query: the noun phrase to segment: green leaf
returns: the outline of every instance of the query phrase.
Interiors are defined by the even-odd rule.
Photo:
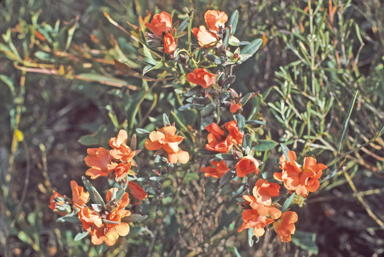
[[[243,48],[240,52],[240,54],[245,54],[250,55],[247,59],[251,56],[255,54],[258,49],[259,49],[262,44],[262,39],[255,39],[248,45]]]
[[[283,214],[288,208],[291,204],[296,194],[295,193],[294,191],[291,196],[289,198],[288,197],[284,203],[281,211],[282,211]]]
[[[74,216],[70,215],[72,216],[65,215],[67,216],[63,216],[57,219],[56,222],[66,222],[75,223],[79,223],[81,222],[77,216]]]
[[[289,161],[290,161],[289,157],[288,156],[289,149],[288,148],[285,144],[281,143],[280,144],[280,145],[285,156],[288,162]]]
[[[343,139],[345,135],[345,134],[349,121],[353,108],[355,102],[357,98],[358,92],[360,91],[356,91],[356,92],[351,102],[350,103],[347,113],[346,117],[343,124],[343,130],[339,145],[338,152],[339,153],[341,148]]]
[[[231,181],[236,175],[233,171],[232,172],[231,170],[227,172],[221,177],[220,182],[220,186],[221,186]]]
[[[94,203],[99,204],[103,206],[105,206],[104,200],[103,199],[98,192],[94,186],[83,176],[82,175],[82,180],[84,184],[85,187],[89,193],[91,199]]]
[[[115,221],[111,221],[106,219],[102,219],[103,223],[108,224],[115,224],[119,225],[120,223],[121,222]]]
[[[232,154],[228,154],[220,153],[218,154],[215,155],[215,156],[220,159],[223,160],[234,160],[234,158]]]
[[[100,126],[98,130],[93,134],[84,136],[79,139],[79,142],[83,145],[87,146],[94,145],[98,145],[102,144],[103,139],[104,135],[107,130],[106,126],[102,125],[104,126]]]
[[[105,243],[104,241],[103,243],[97,246],[96,249],[97,253],[102,254],[108,247]]]
[[[133,222],[139,222],[144,221],[149,216],[145,215],[142,215],[144,216],[137,214],[132,214],[129,216],[125,217],[120,220],[123,222],[128,222],[126,223]]]
[[[230,29],[228,28],[226,28],[225,32],[225,36],[223,40],[223,45],[224,49],[227,49],[230,35]]]
[[[201,114],[203,116],[205,116],[210,114],[216,109],[216,105],[215,103],[211,103],[207,105],[202,109]]]
[[[180,25],[177,31],[178,31],[178,33],[182,32],[187,26],[189,22],[190,18],[189,15]]]
[[[250,134],[247,133],[245,136],[244,134],[243,143],[242,145],[244,149],[247,149],[247,147],[250,148],[252,144],[252,142]]]
[[[316,242],[316,234],[314,233],[300,231],[296,230],[294,234],[292,236],[292,243],[309,252],[309,253],[317,255],[319,250],[317,245]]]
[[[230,26],[232,26],[232,35],[234,35],[235,34],[238,22],[239,14],[238,10],[235,10],[231,16],[228,24]]]
[[[259,239],[259,237],[255,236],[254,233],[253,228],[249,228],[248,231],[248,243],[251,248],[254,244],[254,243],[258,243]]]
[[[202,87],[200,86],[194,86],[196,87],[192,87],[185,95],[186,96],[191,96],[201,93],[202,89]]]
[[[150,134],[151,132],[147,130],[139,128],[136,128],[136,132],[139,134]]]
[[[171,124],[167,115],[164,113],[163,116],[163,122],[164,126],[167,126],[167,124],[170,125],[171,125]]]
[[[230,252],[234,254],[233,256],[240,257],[242,257],[238,251],[237,247],[233,246],[229,246],[231,247],[227,247],[227,248],[229,251]]]
[[[266,125],[263,121],[253,120],[248,120],[244,122],[246,123],[244,124],[253,124]]]
[[[254,96],[255,96],[255,93],[251,92],[253,93],[249,93],[244,96],[241,100],[241,103],[243,107],[248,101],[250,99]]]
[[[237,123],[240,131],[243,132],[244,130],[245,124],[245,120],[244,116],[240,115],[242,114],[237,114],[236,117]]]
[[[81,232],[76,235],[74,239],[74,241],[78,241],[86,237],[89,233],[88,231],[84,231],[86,232]]]
[[[256,151],[267,151],[274,148],[274,147],[278,145],[278,143],[272,140],[258,140],[258,145],[257,145],[252,148]]]
[[[219,232],[225,227],[227,227],[238,217],[239,213],[238,213],[234,210],[232,210],[229,214],[225,208],[222,210],[222,215],[219,223],[216,229],[212,235],[213,236]]]
[[[112,77],[110,77],[98,74],[92,73],[84,73],[74,76],[77,79],[93,82],[99,82],[99,83],[108,85],[120,87],[128,85],[128,84],[126,81]]]

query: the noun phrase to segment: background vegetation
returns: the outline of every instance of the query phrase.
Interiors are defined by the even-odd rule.
[[[165,10],[182,20],[188,11],[195,9],[194,27],[203,23],[203,13],[210,8],[231,14],[237,9],[240,15],[236,36],[242,40],[263,39],[266,44],[234,73],[237,77],[234,88],[244,94],[253,91],[261,91],[245,108],[244,113],[262,120],[267,124],[256,129],[258,139],[272,139],[300,153],[312,155],[329,167],[327,175],[336,175],[323,182],[319,191],[310,196],[303,207],[297,209],[302,218],[297,225],[298,231],[315,232],[319,256],[379,256],[384,253],[384,208],[381,202],[384,190],[383,152],[384,142],[380,134],[384,120],[384,6],[381,0],[287,1],[268,0],[262,1],[179,1],[99,0],[95,1],[3,0],[0,4],[0,93],[0,149],[1,193],[0,240],[2,253],[7,246],[9,256],[97,256],[96,250],[88,241],[73,241],[79,227],[56,223],[56,215],[47,208],[52,189],[70,196],[69,180],[79,181],[86,168],[84,161],[87,145],[103,144],[123,126],[131,134],[138,128],[152,129],[161,125],[163,113],[167,113],[173,122],[178,115],[169,112],[181,105],[177,89],[183,87],[166,81],[149,90],[153,83],[141,79],[140,55],[129,36],[111,24],[102,12],[107,13],[124,28],[128,29],[128,22],[138,25],[139,16]],[[159,197],[152,194],[168,208],[156,213],[156,201],[150,201],[139,211],[151,213],[149,219],[131,230],[126,240],[105,252],[109,256],[145,256],[149,250],[153,256],[298,256],[316,254],[317,247],[311,243],[281,244],[271,230],[252,247],[248,245],[247,232],[237,233],[240,218],[238,208],[224,196],[232,191],[230,186],[221,192],[213,192],[214,182],[195,171],[173,174],[163,185],[186,190],[165,192]],[[272,172],[282,151],[276,146],[262,152],[260,158]],[[210,213],[198,220],[199,204],[213,196],[222,204],[209,206]],[[122,61],[138,72],[123,75],[115,68],[113,58]],[[141,161],[143,176],[150,176],[152,171],[146,167],[144,155]],[[145,136],[139,136],[139,149],[143,144]]]

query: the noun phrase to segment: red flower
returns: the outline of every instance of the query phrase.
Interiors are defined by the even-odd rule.
[[[280,185],[276,183],[271,183],[263,179],[259,179],[256,183],[254,188],[252,192],[258,203],[263,204],[269,206],[273,203],[272,202],[271,196],[278,196],[279,194]]]
[[[259,172],[259,168],[258,170],[259,163],[256,159],[251,156],[245,156],[236,164],[235,169],[236,167],[236,172],[238,177],[244,177],[248,174],[255,172],[256,172],[257,175]]]
[[[70,183],[72,191],[72,199],[74,206],[79,208],[80,209],[89,201],[90,197],[88,192],[85,192],[83,187],[77,185],[76,181],[72,180]]]
[[[298,221],[298,216],[295,212],[291,211],[289,211],[282,214],[281,218],[273,223],[273,226],[279,238],[282,242],[286,242],[291,241],[291,234],[294,234],[295,230],[295,227],[294,223]]]
[[[159,14],[155,14],[151,22],[152,23],[146,23],[145,26],[152,32],[156,35],[158,36],[162,36],[163,32],[168,32],[171,30],[172,24],[172,18],[170,14],[166,12],[162,12]]]
[[[163,39],[164,44],[163,45],[163,49],[164,53],[168,53],[171,54],[176,50],[177,46],[177,39],[175,40],[172,36],[172,35],[167,32]]]
[[[221,178],[224,174],[230,170],[227,166],[225,162],[225,161],[222,160],[218,161],[214,160],[209,163],[213,166],[203,167],[201,167],[200,172],[204,172],[205,177],[211,177],[209,176],[216,178]]]
[[[70,206],[67,210],[67,204],[69,207],[69,202],[67,197],[63,196],[55,191],[56,190],[53,190],[53,194],[50,199],[50,203],[49,207],[52,211],[57,212],[60,216],[66,215],[71,212]]]
[[[197,84],[203,87],[203,88],[207,88],[213,85],[214,84],[216,84],[216,79],[215,74],[210,73],[210,72],[205,69],[201,68],[196,68],[198,69],[194,69],[193,73],[188,73],[187,75],[187,79],[189,82]]]
[[[248,209],[250,210],[245,210],[242,214],[243,223],[238,230],[238,232],[240,232],[244,229],[254,228],[253,229],[255,237],[256,236],[260,236],[264,235],[265,231],[264,228],[269,224],[273,223],[274,221],[273,219],[269,218],[268,219],[266,215],[264,216],[260,215],[257,210],[253,209]]]
[[[214,33],[206,30],[205,26],[202,25],[198,28],[193,28],[192,31],[193,33],[197,39],[200,46],[204,46],[208,47],[209,46],[215,46],[218,40],[217,35]]]
[[[231,113],[235,113],[241,108],[241,104],[237,103],[231,103],[230,107],[230,111]]]
[[[117,165],[117,163],[112,163],[112,158],[109,151],[102,147],[98,148],[91,148],[87,149],[88,156],[86,156],[84,160],[87,166],[92,167],[86,171],[86,175],[91,177],[91,179],[95,179],[100,176],[107,176],[114,170]]]
[[[229,133],[229,135],[227,138],[227,142],[228,140],[230,144],[242,144],[244,135],[244,134],[245,133],[240,131],[238,126],[237,121],[233,120],[225,124],[225,127]]]
[[[233,120],[225,124],[225,127],[229,133],[229,135],[225,137],[225,133],[215,122],[206,127],[209,133],[207,137],[209,143],[205,146],[207,150],[219,152],[223,153],[227,153],[231,150],[232,146],[238,144],[242,144],[244,133],[240,131],[237,125],[237,122]]]
[[[204,18],[206,23],[209,28],[210,29],[214,31],[219,31],[220,26],[222,28],[226,27],[225,26],[226,21],[227,23],[228,18],[227,14],[225,12],[221,12],[216,10],[209,10],[205,13]]]
[[[128,185],[130,192],[131,196],[135,199],[141,201],[146,198],[147,198],[147,194],[144,190],[144,189],[139,186],[139,185],[132,181],[130,181],[129,180]]]

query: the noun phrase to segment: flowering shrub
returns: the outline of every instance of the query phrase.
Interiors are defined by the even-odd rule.
[[[106,204],[94,186],[83,176],[83,181],[87,191],[72,181],[72,200],[55,192],[51,199],[50,208],[63,216],[58,221],[82,221],[82,231],[76,237],[77,241],[89,235],[93,244],[111,246],[115,244],[119,238],[129,234],[130,222],[141,221],[147,217],[125,209],[131,202],[131,208],[135,208],[148,198],[148,194],[157,194],[149,185],[151,180],[162,180],[162,176],[175,170],[188,169],[197,165],[197,159],[202,165],[199,169],[204,176],[220,179],[218,190],[233,180],[242,180],[243,184],[257,179],[251,195],[247,194],[242,195],[242,224],[238,229],[238,233],[247,228],[256,237],[264,236],[265,229],[273,228],[282,242],[291,241],[291,236],[295,231],[295,223],[299,221],[298,214],[288,209],[295,195],[306,197],[309,192],[315,192],[319,187],[319,180],[326,166],[318,162],[312,157],[306,157],[300,166],[296,161],[297,157],[294,151],[286,151],[280,158],[280,171],[273,174],[274,179],[284,184],[273,183],[265,171],[261,175],[260,168],[263,162],[256,157],[258,141],[254,136],[254,124],[262,124],[262,121],[252,120],[252,116],[246,119],[242,113],[247,102],[259,93],[252,92],[243,97],[230,86],[236,80],[232,73],[232,68],[241,64],[255,53],[262,44],[262,39],[257,39],[251,42],[242,42],[234,36],[237,23],[237,13],[233,14],[228,25],[228,17],[226,13],[215,10],[208,10],[204,16],[207,28],[203,24],[198,28],[192,28],[193,11],[182,23],[174,23],[171,14],[164,12],[154,15],[151,22],[141,23],[141,27],[130,25],[133,38],[139,42],[147,63],[146,72],[154,70],[164,69],[163,77],[171,75],[176,77],[175,81],[188,81],[189,85],[178,89],[187,103],[179,108],[179,114],[189,109],[199,113],[200,121],[194,129],[194,122],[185,125],[175,116],[176,123],[171,124],[167,115],[163,113],[163,127],[152,131],[137,127],[137,133],[148,136],[144,144],[146,150],[153,151],[156,178],[137,178],[140,167],[135,160],[140,150],[136,150],[136,135],[129,131],[121,129],[116,137],[109,138],[109,146],[113,149],[109,150],[102,147],[88,149],[85,162],[90,168],[84,173],[92,179],[106,177],[120,185],[107,190]],[[188,34],[187,50],[178,46],[179,39]],[[122,71],[129,69],[126,65],[115,60],[116,68]],[[196,134],[195,130],[204,129],[207,134],[206,139]],[[190,34],[194,35],[199,45],[192,45]],[[143,181],[146,185],[145,190],[133,180]],[[195,150],[192,142],[206,147]],[[132,134],[131,145],[127,146],[128,134]],[[187,137],[189,147],[185,147],[184,142]],[[240,195],[247,190],[243,186]],[[204,165],[208,160],[211,166]],[[141,33],[148,28],[149,32]],[[188,32],[183,31],[188,26]],[[177,126],[183,129],[178,131]],[[149,16],[144,19],[149,21]]]

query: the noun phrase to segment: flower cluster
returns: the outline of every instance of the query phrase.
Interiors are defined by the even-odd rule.
[[[200,46],[209,47],[217,44],[220,36],[222,38],[223,30],[228,19],[227,13],[214,10],[208,10],[205,14],[204,18],[207,25],[209,29],[208,32],[203,24],[198,28],[193,28],[192,31],[197,39]]]
[[[244,202],[242,207],[246,210],[242,214],[243,223],[238,230],[239,233],[244,229],[248,229],[253,228],[254,234],[256,236],[260,236],[264,235],[266,226],[273,223],[276,232],[282,242],[290,241],[292,239],[290,235],[294,233],[295,229],[293,223],[297,221],[297,214],[290,211],[286,212],[282,215],[281,211],[274,206],[276,205],[272,203],[272,196],[278,196],[280,187],[278,184],[269,182],[263,179],[259,179],[256,183],[252,191],[253,195],[243,195]],[[291,219],[288,222],[287,218],[296,215],[296,220]]]
[[[280,159],[280,167],[283,171],[280,173],[274,173],[274,178],[279,181],[284,182],[285,187],[292,192],[293,190],[298,195],[302,196],[307,197],[308,193],[317,191],[320,185],[319,180],[322,174],[322,171],[328,167],[323,164],[319,163],[318,164],[315,158],[311,157],[306,157],[303,162],[303,166],[301,166],[295,161],[297,157],[294,151],[289,151],[287,155],[288,155],[289,160],[287,160],[286,156],[282,155]]]
[[[110,146],[114,149],[108,150],[102,147],[96,148],[91,148],[87,149],[88,156],[84,159],[87,166],[92,167],[86,171],[86,175],[91,176],[91,179],[95,179],[99,177],[108,176],[111,178],[115,177],[116,182],[126,178],[128,174],[129,175],[135,175],[135,173],[131,170],[131,166],[137,166],[133,158],[136,154],[136,151],[132,151],[131,148],[126,145],[127,137],[127,131],[121,130],[116,138],[111,138],[109,142]]]
[[[216,178],[221,178],[224,174],[230,170],[226,164],[224,160],[216,161],[217,160],[214,160],[210,161],[211,166],[206,167],[204,166],[200,168],[200,172],[201,172],[205,173],[205,177],[211,177],[209,176]]]
[[[212,151],[223,153],[227,153],[231,150],[233,145],[242,144],[244,133],[239,130],[237,123],[234,119],[233,121],[227,122],[224,126],[227,132],[227,133],[223,130],[215,123],[211,124],[205,128],[209,133],[207,137],[208,142],[205,146],[206,149]]]
[[[176,127],[173,125],[169,126],[165,126],[157,131],[154,131],[149,134],[149,139],[145,141],[145,146],[147,150],[155,151],[160,150],[155,154],[158,155],[166,151],[168,158],[168,162],[176,164],[178,162],[184,164],[189,161],[189,152],[183,151],[179,148],[179,144],[183,141],[184,138],[176,134]]]

